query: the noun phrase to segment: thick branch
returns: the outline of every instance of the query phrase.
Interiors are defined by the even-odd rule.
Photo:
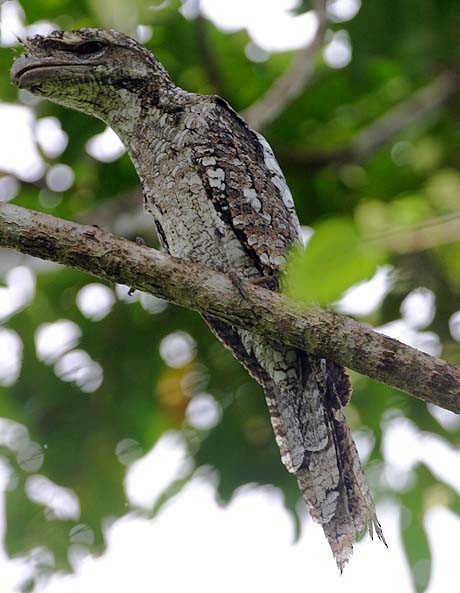
[[[263,96],[243,111],[242,115],[252,128],[260,131],[279,116],[305,89],[311,81],[314,70],[314,61],[321,48],[327,25],[327,0],[317,0],[315,9],[318,21],[317,30],[310,44],[296,55],[291,67],[276,80]]]
[[[159,252],[104,232],[94,227],[83,226],[6,203],[0,203],[0,245],[38,257],[61,263],[111,281],[125,284],[245,328],[265,335],[271,338],[321,355],[427,402],[433,403],[460,414],[460,367],[430,356],[359,324],[350,318],[316,309],[306,309],[283,296],[245,282],[243,284],[246,297],[242,298],[239,291],[227,276]]]

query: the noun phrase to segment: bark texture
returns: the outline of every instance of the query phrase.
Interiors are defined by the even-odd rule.
[[[176,304],[222,320],[232,325],[250,330],[285,344],[317,354],[423,401],[460,414],[460,366],[426,354],[357,322],[349,317],[295,303],[284,296],[242,280],[241,285],[245,294],[244,300],[229,276],[171,256],[105,232],[98,228],[82,225],[0,201],[0,245],[33,256],[65,265],[111,282],[120,283],[147,292]]]

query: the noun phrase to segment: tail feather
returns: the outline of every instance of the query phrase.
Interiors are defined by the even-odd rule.
[[[350,381],[343,368],[331,362],[295,349],[269,343],[261,337],[246,331],[233,328],[218,320],[207,318],[208,323],[214,332],[246,367],[254,378],[263,386],[276,440],[280,449],[282,461],[288,470],[296,476],[299,486],[312,518],[321,525],[341,572],[351,556],[356,534],[362,532],[367,527],[372,538],[374,529],[381,540],[385,543],[382,531],[376,516],[375,506],[361,466],[357,450],[342,409],[349,401],[351,394]]]
[[[351,384],[343,368],[333,363],[314,357],[309,357],[311,375],[323,394],[322,403],[324,414],[323,419],[328,428],[329,437],[327,446],[320,452],[307,454],[303,465],[296,474],[299,486],[313,519],[321,524],[332,551],[340,572],[351,557],[356,534],[362,533],[367,527],[372,538],[374,530],[382,541],[386,544],[381,527],[376,516],[375,505],[362,469],[359,455],[344,414],[343,407],[349,401],[351,394]],[[312,486],[323,488],[320,477],[329,472],[333,483],[332,491],[327,491],[328,485],[325,490],[330,498],[334,497],[332,514],[329,504],[321,503],[317,497],[312,498]]]
[[[341,572],[351,557],[357,532],[362,533],[367,527],[372,538],[374,530],[382,541],[386,544],[375,510],[375,506],[362,470],[357,450],[341,409],[332,412],[330,428],[333,439],[328,447],[313,459],[306,460],[305,466],[296,472],[299,487],[312,517],[316,522],[320,523],[330,546],[338,567]],[[335,477],[326,483],[319,481],[325,472],[332,472],[328,475]]]

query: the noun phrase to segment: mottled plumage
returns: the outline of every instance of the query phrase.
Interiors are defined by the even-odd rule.
[[[55,32],[47,37],[36,36],[26,41],[27,54],[14,63],[12,76],[19,86],[56,102],[98,117],[114,128],[128,149],[142,183],[146,209],[153,215],[162,247],[173,255],[248,279],[271,278],[271,288],[277,287],[288,249],[301,242],[300,229],[291,195],[271,149],[264,138],[255,132],[219,97],[189,93],[175,86],[162,66],[147,50],[125,35],[113,31],[83,29],[72,32]],[[268,340],[215,319],[206,318],[210,327],[264,388],[275,436],[286,468],[295,475],[312,517],[322,525],[340,569],[350,557],[356,533],[368,526],[382,538],[373,503],[343,411],[350,396],[349,380],[343,369],[332,362]]]

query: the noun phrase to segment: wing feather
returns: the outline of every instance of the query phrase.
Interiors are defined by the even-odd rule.
[[[284,177],[269,145],[263,137],[249,128],[242,118],[220,97],[209,97],[210,104],[207,113],[207,127],[209,135],[206,142],[195,147],[195,165],[200,175],[207,194],[224,222],[231,226],[239,240],[253,260],[262,275],[275,275],[284,268],[287,251],[295,244],[301,244],[300,227],[292,197]],[[215,139],[213,143],[209,143],[209,138]]]

